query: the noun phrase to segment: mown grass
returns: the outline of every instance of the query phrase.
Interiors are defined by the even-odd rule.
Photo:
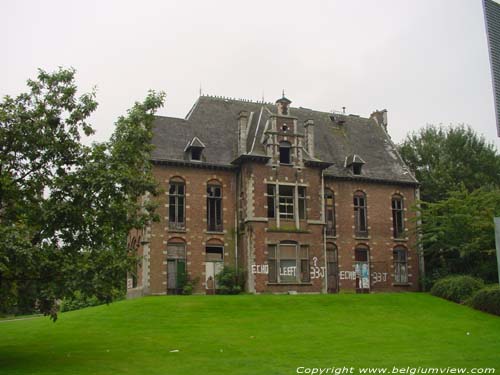
[[[493,367],[500,371],[500,318],[424,294],[401,293],[363,295],[349,294],[333,295],[189,296],[149,297],[60,314],[58,322],[53,323],[47,318],[5,322],[0,322],[0,374],[6,374],[210,374],[295,374],[298,366],[314,367],[351,366],[358,368],[363,366],[380,367]]]

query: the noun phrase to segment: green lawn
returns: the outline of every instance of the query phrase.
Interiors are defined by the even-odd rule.
[[[295,374],[298,366],[314,367],[351,366],[394,367],[494,367],[500,372],[500,318],[424,294],[401,293],[361,295],[351,294],[330,295],[190,296],[149,297],[60,314],[55,324],[46,317],[0,323],[0,374],[162,374]]]

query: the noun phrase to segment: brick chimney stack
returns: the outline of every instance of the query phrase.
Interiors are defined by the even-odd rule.
[[[311,157],[314,157],[314,121],[312,120],[307,120],[304,125],[305,131],[305,146],[308,153]]]
[[[381,126],[387,131],[388,120],[387,115],[387,110],[385,109],[380,111],[378,110],[374,111],[370,116],[370,118],[374,119],[377,124]]]
[[[238,143],[238,155],[245,154],[247,153],[247,136],[248,132],[249,112],[247,111],[241,111],[238,116],[238,130],[239,134]]]

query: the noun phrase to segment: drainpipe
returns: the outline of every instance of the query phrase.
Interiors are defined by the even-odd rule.
[[[420,201],[420,188],[416,186],[415,193],[415,199],[417,203],[417,209],[416,213],[417,217],[417,248],[419,264],[419,269],[420,287],[421,291],[425,291],[424,279],[425,275],[424,255],[424,251],[422,241],[422,237],[421,228],[422,222],[420,208],[421,208]]]
[[[328,269],[326,247],[326,225],[324,224],[323,227],[323,243],[325,271],[324,278],[324,288],[323,292],[328,294]],[[321,175],[321,199],[322,208],[321,210],[322,220],[325,224],[326,212],[325,214],[324,192],[324,171],[322,168]]]

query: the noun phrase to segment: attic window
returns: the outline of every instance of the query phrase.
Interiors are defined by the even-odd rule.
[[[356,154],[349,155],[351,156],[346,157],[345,166],[346,168],[350,168],[354,176],[355,175],[361,175],[362,171],[362,168],[365,163],[365,162],[360,156]]]
[[[282,125],[282,129],[285,133],[288,129],[288,125],[284,124]]]
[[[191,160],[194,161],[201,161],[202,148],[191,148]]]
[[[362,167],[363,164],[360,163],[356,163],[352,165],[352,170],[354,175],[361,175]]]

